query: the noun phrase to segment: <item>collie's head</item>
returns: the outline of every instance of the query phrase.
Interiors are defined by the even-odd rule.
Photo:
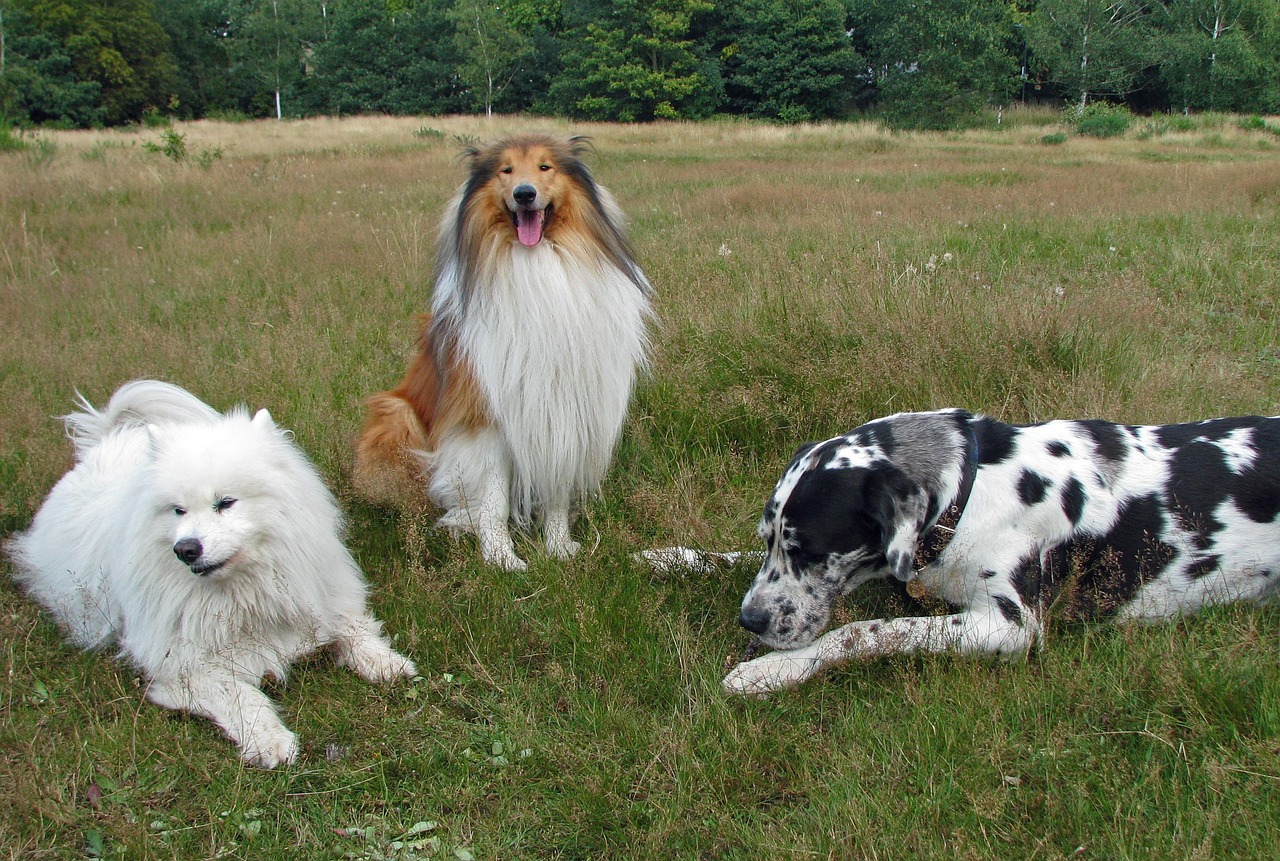
[[[454,224],[446,225],[448,246],[441,251],[463,272],[477,273],[485,268],[484,257],[518,244],[532,249],[549,241],[571,255],[595,255],[620,270],[646,293],[650,288],[634,259],[625,234],[625,217],[611,195],[595,181],[582,156],[591,149],[588,138],[577,136],[565,138],[538,134],[512,136],[487,144],[467,147],[463,154],[471,171],[455,201]]]

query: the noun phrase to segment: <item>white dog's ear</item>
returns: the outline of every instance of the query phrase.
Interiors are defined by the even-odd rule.
[[[258,411],[254,416],[252,420],[251,425],[255,427],[266,428],[274,428],[274,422],[270,414],[267,409],[263,408]]]
[[[886,561],[895,578],[903,582],[911,579],[917,546],[928,515],[928,494],[914,481],[896,467],[886,465],[877,469],[875,481],[867,483],[868,502],[874,518],[880,525],[883,537],[883,548]]]
[[[158,449],[163,436],[163,432],[160,427],[154,424],[147,424],[146,429],[150,451],[154,454],[157,449]]]

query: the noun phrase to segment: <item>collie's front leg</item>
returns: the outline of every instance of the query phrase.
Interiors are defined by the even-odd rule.
[[[517,554],[509,530],[510,508],[510,460],[500,435],[491,428],[474,433],[454,435],[441,442],[429,489],[431,498],[447,511],[437,525],[453,530],[473,532],[477,537],[482,557],[488,563],[509,570],[525,570],[526,564]]]
[[[549,555],[557,559],[566,560],[576,555],[581,550],[581,544],[570,538],[570,504],[567,500],[546,505],[543,514],[543,523],[545,547]]]

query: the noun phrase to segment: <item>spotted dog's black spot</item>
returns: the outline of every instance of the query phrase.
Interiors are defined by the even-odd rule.
[[[1061,502],[1063,512],[1074,527],[1079,526],[1088,497],[1081,482],[1073,476],[1064,483],[1061,493]]]
[[[1228,466],[1222,449],[1209,442],[1198,440],[1186,444],[1176,449],[1170,462],[1166,491],[1181,525],[1193,535],[1196,548],[1204,551],[1212,546],[1212,535],[1224,527],[1214,512],[1226,500],[1237,478]]]
[[[1008,621],[1020,627],[1024,624],[1022,611],[1017,602],[1006,596],[995,596],[993,599],[1002,615]]]
[[[1210,555],[1198,559],[1186,568],[1186,575],[1195,581],[1218,570],[1221,558],[1220,555]]]
[[[1070,618],[1107,618],[1132,599],[1142,586],[1159,576],[1178,555],[1177,549],[1160,539],[1166,527],[1166,511],[1155,494],[1133,498],[1122,507],[1111,530],[1104,535],[1075,539],[1055,548],[1050,556],[1043,601],[1052,601],[1067,592],[1063,615]]]
[[[983,569],[980,573],[980,577],[984,579],[990,579],[996,577],[996,571],[989,569]]]
[[[1014,448],[1014,442],[1019,430],[1014,426],[995,421],[984,416],[973,421],[971,425],[978,443],[979,461],[981,465],[992,465],[1001,463],[1011,456]]]
[[[1057,457],[1068,457],[1072,454],[1070,448],[1066,443],[1059,441],[1054,441],[1049,443],[1046,447],[1047,452],[1052,456]]]
[[[1238,417],[1221,418],[1204,421],[1158,426],[1155,430],[1155,435],[1160,444],[1168,448],[1177,448],[1199,439],[1216,442],[1224,439],[1237,431],[1269,425],[1275,426],[1277,420],[1258,416],[1242,416]]]
[[[1030,470],[1023,470],[1017,484],[1018,495],[1023,504],[1029,506],[1037,504],[1045,499],[1047,490],[1051,485],[1048,479]]]
[[[1093,439],[1096,453],[1101,458],[1113,464],[1118,464],[1124,460],[1129,450],[1124,429],[1120,426],[1100,420],[1083,420],[1075,423]]]

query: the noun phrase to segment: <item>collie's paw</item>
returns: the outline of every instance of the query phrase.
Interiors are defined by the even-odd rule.
[[[276,727],[261,727],[241,745],[241,758],[249,765],[265,769],[272,769],[280,765],[293,763],[297,759],[299,747],[296,735],[279,723]]]
[[[561,560],[567,560],[577,555],[581,550],[582,544],[567,537],[559,537],[557,538],[548,538],[546,544],[547,553],[552,557]]]

